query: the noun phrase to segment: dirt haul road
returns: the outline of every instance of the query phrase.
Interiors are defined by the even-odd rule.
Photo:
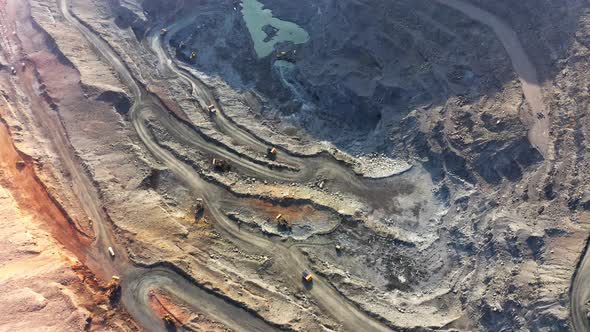
[[[194,70],[190,67],[174,58],[169,47],[171,38],[179,31],[188,26],[195,23],[192,15],[174,21],[171,25],[166,25],[167,32],[163,39],[160,30],[165,26],[153,26],[146,37],[148,46],[159,59],[159,67],[164,73],[173,74],[183,79],[190,84],[193,96],[197,98],[201,109],[206,110],[209,105],[215,105],[217,112],[211,119],[218,129],[234,141],[247,147],[259,153],[266,153],[266,149],[273,144],[243,128],[227,116],[221,106],[216,100],[212,91],[203,82],[196,78]],[[327,152],[310,154],[296,154],[283,147],[277,146],[283,152],[277,156],[277,161],[289,167],[300,170],[308,168],[314,169],[319,166],[344,170],[347,176],[352,173],[350,169],[344,168],[341,163],[332,155]],[[318,161],[314,163],[307,159],[313,159]]]
[[[384,197],[391,196],[391,185],[385,181],[380,181],[361,177],[331,155],[327,153],[322,153],[311,155],[296,155],[283,148],[277,159],[281,165],[277,166],[263,163],[243,155],[232,149],[220,143],[214,145],[208,140],[202,140],[204,135],[195,128],[179,122],[169,115],[158,117],[159,123],[178,141],[220,158],[230,161],[246,176],[253,176],[261,180],[305,183],[313,181],[319,178],[324,178],[337,186],[336,191],[353,194],[357,197],[365,198],[365,202],[369,208],[377,209],[381,208],[387,210],[389,202],[384,202]],[[202,105],[214,104],[213,94],[206,86],[192,74],[192,69],[174,59],[166,46],[174,34],[185,26],[194,22],[186,18],[178,21],[168,27],[168,32],[163,40],[160,32],[161,26],[152,27],[147,36],[147,43],[159,60],[159,66],[169,74],[174,74],[188,82],[192,88],[193,94]],[[269,145],[236,124],[226,117],[220,105],[216,103],[217,113],[211,118],[222,130],[226,134],[235,141],[264,154]]]
[[[157,98],[147,92],[134,78],[128,69],[111,48],[70,13],[66,0],[59,0],[60,8],[67,21],[78,29],[120,76],[121,80],[130,88],[134,97],[134,103],[130,111],[129,115],[134,127],[144,144],[154,157],[166,165],[193,190],[201,194],[214,220],[217,228],[230,239],[243,247],[248,247],[264,251],[273,256],[291,278],[294,283],[300,282],[300,273],[307,269],[306,260],[298,249],[288,247],[254,235],[240,231],[238,227],[224,215],[215,203],[219,201],[218,197],[227,193],[221,189],[202,180],[196,172],[189,166],[179,161],[173,156],[158,145],[151,136],[147,127],[146,113],[153,114],[168,114],[165,109]],[[318,277],[310,293],[318,303],[319,307],[341,322],[346,330],[355,331],[367,330],[376,331],[389,331],[390,329],[366,315],[345,299],[327,282]],[[146,328],[153,327],[153,317],[145,314],[145,303],[136,300],[142,295],[126,293],[132,291],[146,293],[139,287],[124,287],[124,298],[125,304],[130,312],[138,314],[137,321]],[[172,271],[167,271],[172,275],[177,275]],[[127,284],[131,284],[134,280],[128,280]],[[124,274],[132,277],[134,273]]]
[[[461,0],[434,0],[441,4],[454,9],[462,13],[468,17],[485,25],[491,28],[503,45],[512,63],[512,65],[520,80],[525,98],[532,112],[525,117],[532,125],[529,131],[529,140],[542,154],[545,158],[550,159],[552,154],[549,144],[549,119],[548,108],[545,106],[542,89],[536,70],[526,53],[515,31],[507,24],[499,18],[492,14],[480,8]]]
[[[109,246],[118,248],[111,233],[105,228],[108,224],[107,219],[102,210],[98,193],[87,175],[69,142],[65,129],[55,114],[41,98],[31,84],[22,84],[23,94],[30,97],[31,109],[36,117],[46,130],[49,136],[52,146],[57,153],[64,168],[72,176],[72,188],[79,200],[84,211],[93,221],[93,226],[96,238],[93,246],[85,259],[87,264],[95,271],[105,275],[102,276],[110,279],[110,276],[118,273],[119,269],[109,258],[107,250]],[[17,23],[21,25],[20,31],[31,41],[44,40],[37,30],[31,27],[29,7],[25,1],[11,0],[7,4],[7,10],[13,12]],[[18,72],[19,80],[25,82],[35,82],[34,73],[29,69]],[[116,251],[123,253],[125,251],[120,249]]]
[[[147,270],[135,270],[124,277],[131,282],[124,283],[123,287],[127,289],[124,296],[124,303],[138,303],[129,312],[135,317],[145,317],[146,320],[151,318],[152,322],[149,326],[156,326],[163,327],[160,319],[152,313],[149,303],[150,291],[156,289],[164,290],[174,295],[193,309],[206,314],[212,319],[221,322],[227,327],[235,331],[278,331],[278,329],[268,324],[257,316],[235,305],[220,297],[198,287],[170,270],[158,267]]]
[[[588,317],[588,308],[585,304],[590,297],[590,287],[587,286],[590,282],[590,259],[588,253],[588,248],[586,248],[585,254],[576,271],[570,290],[570,303],[571,319],[575,331],[582,332],[590,331],[590,321]]]
[[[258,317],[236,306],[231,305],[187,281],[179,275],[163,269],[149,270],[132,266],[126,256],[126,250],[117,244],[110,231],[106,217],[102,212],[98,195],[74,154],[63,128],[57,119],[51,116],[55,112],[48,109],[45,103],[32,96],[30,101],[35,114],[45,125],[54,146],[65,168],[72,176],[74,190],[81,199],[86,213],[94,219],[93,223],[96,239],[89,250],[85,250],[90,239],[80,240],[78,235],[61,213],[51,204],[42,203],[50,201],[40,183],[36,179],[31,165],[27,164],[12,177],[21,184],[19,188],[28,188],[27,195],[35,195],[35,197],[22,197],[33,204],[30,205],[48,220],[54,221],[49,226],[56,229],[52,234],[65,246],[80,257],[85,264],[92,266],[94,270],[103,274],[105,278],[122,273],[123,289],[138,290],[136,284],[144,285],[140,282],[159,280],[164,276],[170,284],[165,287],[176,294],[199,294],[201,298],[207,299],[208,307],[202,307],[200,302],[191,302],[196,310],[213,313],[223,311],[231,312],[231,316],[243,323],[245,331],[274,330]],[[146,311],[148,299],[145,292],[138,292],[133,299],[143,310],[133,312],[147,330],[159,331],[165,329],[162,320],[151,312]],[[15,15],[23,24],[29,20],[30,14],[25,2],[11,0],[9,7],[14,8],[19,15]],[[12,148],[4,124],[0,124],[1,147]],[[31,82],[30,71],[19,71],[19,79],[25,82]],[[24,84],[25,95],[36,96],[30,84]],[[107,251],[108,246],[115,248],[116,258],[111,260]],[[19,156],[2,160],[14,167]],[[125,291],[123,300],[128,300],[130,293]],[[26,35],[32,39],[42,40],[42,38]],[[15,149],[6,151],[13,151],[12,155],[16,155]],[[30,186],[21,185],[31,182]],[[4,100],[5,106],[9,104]],[[128,308],[134,309],[135,305]]]
[[[217,102],[212,93],[203,82],[195,79],[191,76],[192,68],[177,62],[169,54],[162,45],[169,45],[171,36],[193,22],[189,17],[185,17],[176,21],[171,25],[167,27],[168,32],[163,40],[159,32],[161,27],[153,27],[149,34],[147,39],[150,47],[154,52],[160,61],[159,66],[163,69],[168,71],[186,80],[191,86],[193,95],[199,100],[201,109],[205,110],[210,105],[214,105],[219,113],[213,119],[218,129],[236,141],[247,146],[252,149],[259,152],[265,152],[269,144],[261,139],[244,130],[238,126],[232,121],[225,116],[223,110]],[[297,167],[302,165],[284,156],[279,156],[282,162],[294,162],[291,166]]]
[[[479,8],[460,0],[435,0],[440,3],[461,12],[467,16],[492,28],[504,46],[520,79],[525,97],[531,108],[537,114],[544,115],[539,118],[535,116],[534,124],[529,133],[529,139],[546,158],[551,158],[551,150],[549,146],[549,127],[548,110],[543,101],[542,89],[535,69],[525,52],[515,32],[505,23],[493,15]],[[589,309],[586,304],[590,296],[590,287],[586,286],[590,283],[590,258],[587,246],[583,256],[575,272],[570,289],[570,313],[574,330],[580,332],[590,331]]]

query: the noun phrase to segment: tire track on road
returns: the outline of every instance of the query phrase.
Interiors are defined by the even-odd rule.
[[[276,258],[282,264],[283,269],[294,283],[300,282],[300,273],[307,269],[307,263],[300,251],[295,248],[290,249],[264,238],[249,233],[243,232],[213,203],[217,201],[216,197],[224,194],[223,190],[208,183],[199,177],[191,167],[179,161],[168,152],[160,148],[151,136],[146,124],[146,120],[142,112],[146,110],[168,114],[157,98],[149,94],[135,79],[131,73],[106,42],[95,34],[70,13],[66,0],[58,0],[62,13],[67,20],[78,29],[103,57],[119,74],[124,83],[129,86],[135,98],[134,103],[129,113],[130,120],[142,141],[155,158],[161,161],[178,176],[194,191],[201,193],[205,203],[219,230],[235,243],[267,252]],[[318,277],[309,291],[314,297],[320,308],[342,323],[347,330],[354,331],[391,331],[388,327],[370,317],[340,295],[337,290],[326,281]],[[142,304],[135,301],[138,295],[128,294],[124,296],[129,311],[138,314],[142,312]],[[153,326],[153,318],[144,314],[136,317],[145,327]],[[132,288],[123,291],[129,292]],[[216,308],[217,311],[225,308]]]

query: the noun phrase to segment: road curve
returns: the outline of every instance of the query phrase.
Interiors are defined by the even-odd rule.
[[[529,134],[529,139],[546,158],[551,158],[548,139],[549,131],[548,109],[544,105],[542,90],[535,68],[527,56],[515,32],[505,23],[495,16],[473,5],[461,0],[434,0],[444,5],[457,10],[469,17],[492,28],[504,46],[512,62],[514,69],[518,75],[522,84],[525,97],[531,108],[535,113],[544,115],[541,119],[536,119]],[[582,332],[590,331],[590,321],[588,317],[589,312],[586,303],[590,298],[590,255],[587,241],[583,255],[575,272],[570,289],[570,314],[573,327],[575,331]]]
[[[119,75],[124,84],[128,85],[134,96],[134,102],[129,113],[129,117],[138,135],[152,155],[163,163],[174,173],[185,182],[188,187],[202,196],[217,229],[238,245],[261,250],[274,257],[294,284],[300,283],[300,272],[307,269],[307,260],[296,247],[288,247],[265,238],[241,231],[221,210],[215,203],[223,195],[228,195],[224,190],[203,180],[190,166],[181,162],[155,142],[147,126],[148,120],[145,116],[146,113],[167,115],[167,111],[156,97],[150,94],[136,81],[131,73],[107,43],[71,15],[66,0],[58,0],[62,13],[68,22],[77,28]],[[388,327],[370,317],[344,298],[326,281],[318,277],[309,292],[314,297],[320,308],[340,322],[347,331],[391,331]],[[160,274],[165,272],[168,276],[178,275],[173,271],[148,269],[137,274],[145,279],[133,279],[134,271],[127,273],[131,278],[127,283],[134,286],[124,288],[123,300],[129,311],[135,314],[134,318],[143,326],[148,329],[154,328],[152,316],[147,313],[143,302],[139,300],[146,290],[146,285],[156,286],[162,279]],[[185,289],[178,290],[173,293],[179,297]],[[221,317],[222,313],[210,312],[214,317]],[[217,307],[212,309],[223,311],[227,309]],[[183,279],[167,278],[175,282]],[[140,282],[148,278],[151,282]],[[171,283],[161,285],[170,287]],[[151,272],[157,273],[152,277]]]
[[[122,287],[127,290],[123,296],[124,303],[135,303],[140,305],[133,306],[128,309],[131,315],[135,317],[141,316],[151,320],[150,325],[163,330],[165,327],[161,319],[152,313],[149,304],[149,295],[152,289],[165,290],[198,312],[207,314],[211,319],[221,322],[230,329],[237,331],[257,332],[262,331],[279,331],[279,329],[268,324],[259,317],[234,304],[195,285],[184,278],[166,268],[157,267],[150,269],[135,269],[130,273],[125,275]]]
[[[204,83],[199,80],[194,79],[191,74],[192,68],[189,67],[182,63],[174,61],[163,44],[169,45],[169,39],[179,30],[191,23],[190,17],[186,16],[167,26],[168,32],[166,36],[163,40],[158,27],[152,27],[147,37],[148,43],[150,47],[159,59],[159,64],[160,68],[172,72],[186,81],[191,85],[192,93],[199,101],[202,109],[207,109],[208,105],[214,104],[220,112],[212,119],[220,131],[234,140],[256,151],[264,153],[269,145],[262,142],[260,138],[255,136],[236,125],[230,120],[226,116],[214,97],[213,93],[208,89]],[[297,160],[289,160],[288,154],[279,156],[279,160],[285,162],[292,162]]]
[[[588,307],[585,305],[590,298],[590,272],[590,258],[588,250],[589,250],[590,241],[587,241],[583,256],[577,267],[570,289],[570,314],[573,327],[576,332],[586,332],[590,331],[590,321],[587,315],[589,314]]]
[[[279,156],[277,161],[299,170],[295,172],[276,168],[270,168],[266,165],[261,165],[242,158],[242,162],[234,163],[241,172],[248,176],[254,176],[261,180],[307,183],[322,178],[326,178],[337,186],[336,191],[349,193],[359,197],[368,198],[365,202],[369,208],[387,210],[387,203],[382,203],[384,197],[389,197],[391,193],[391,188],[386,182],[364,178],[356,174],[349,168],[330,155],[311,155],[303,157],[290,154],[289,150],[284,150]],[[250,149],[260,152],[265,152],[268,145],[259,141],[257,137],[251,134],[228,119],[220,106],[212,97],[213,93],[198,79],[193,74],[193,69],[174,59],[167,46],[174,33],[191,23],[189,19],[183,18],[166,27],[168,32],[163,40],[160,31],[161,26],[154,26],[148,32],[146,38],[147,44],[158,58],[160,69],[168,73],[174,74],[191,84],[193,96],[199,101],[200,105],[216,104],[219,111],[212,119],[222,131],[236,141]],[[211,150],[198,141],[198,134],[192,129],[183,124],[161,117],[159,121],[177,140],[195,148],[212,153],[217,153],[219,157],[235,162],[237,157],[234,152],[221,148]],[[203,142],[210,147],[210,142]]]
[[[239,326],[239,330],[250,331],[273,331],[277,329],[269,325],[262,319],[253,315],[245,310],[218,297],[188,282],[185,278],[170,270],[164,268],[148,269],[133,267],[128,261],[124,262],[125,258],[121,256],[115,261],[107,260],[112,265],[116,265],[118,271],[123,272],[123,288],[122,300],[129,312],[141,326],[150,331],[163,331],[167,330],[161,319],[152,313],[148,306],[148,293],[155,288],[165,289],[196,309],[210,315],[214,319],[218,319],[229,327],[235,328]],[[68,22],[76,27],[97,49],[102,55],[109,55],[110,64],[116,68],[122,79],[132,90],[137,97],[143,95],[143,90],[126,70],[122,62],[118,60],[114,54],[102,54],[101,49],[103,42],[71,15],[67,6],[67,0],[59,0],[60,9]],[[104,243],[108,237],[104,225],[100,222],[96,245]],[[144,136],[148,133],[143,126],[136,127]],[[113,242],[108,242],[110,246],[115,246]]]
[[[529,131],[529,140],[541,153],[546,158],[550,158],[551,153],[548,140],[549,132],[549,116],[547,107],[545,106],[541,84],[536,69],[530,60],[523,47],[516,32],[504,21],[492,14],[474,5],[462,0],[433,0],[443,5],[456,10],[462,13],[466,16],[491,28],[504,47],[520,80],[525,98],[533,114],[529,114],[528,118],[532,121],[532,126]]]

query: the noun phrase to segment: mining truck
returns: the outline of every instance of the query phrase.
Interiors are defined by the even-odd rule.
[[[208,110],[210,113],[211,114],[215,114],[217,110],[214,104],[212,104],[208,106]]]
[[[168,29],[166,28],[161,29],[161,32],[160,32],[162,36],[166,35],[168,31]]]
[[[195,216],[197,217],[201,215],[204,212],[205,208],[203,201],[203,199],[199,198],[198,198],[196,203],[195,210]]]
[[[302,274],[302,278],[304,282],[309,283],[311,283],[313,280],[313,275],[310,273],[306,271],[305,270]]]

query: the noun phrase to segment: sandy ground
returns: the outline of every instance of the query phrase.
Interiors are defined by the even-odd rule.
[[[1,331],[31,331],[35,330],[56,331],[79,331],[84,329],[91,313],[81,305],[86,299],[75,293],[82,282],[70,266],[76,262],[75,256],[64,251],[63,247],[55,242],[49,234],[39,228],[43,221],[27,213],[19,207],[9,191],[4,187],[0,187],[0,226],[2,230],[0,248],[3,254],[0,264],[0,287],[3,291],[0,297],[0,309],[3,318],[0,327]]]
[[[239,12],[225,3],[202,2],[198,12],[173,12],[186,4],[125,0],[119,4],[102,0],[12,1],[0,13],[2,64],[26,63],[12,76],[7,66],[0,68],[3,112],[16,145],[31,158],[12,148],[7,133],[0,131],[2,210],[8,217],[1,221],[26,220],[5,228],[13,234],[4,245],[12,260],[1,266],[0,280],[16,292],[0,298],[0,308],[38,324],[46,323],[56,330],[76,330],[92,315],[92,329],[133,329],[120,305],[113,308],[104,298],[104,283],[93,275],[106,279],[116,270],[125,276],[124,303],[144,327],[163,330],[162,316],[168,311],[189,328],[217,330],[249,320],[248,330],[270,325],[292,330],[362,330],[367,322],[378,328],[431,328],[469,330],[568,330],[568,291],[576,260],[584,249],[590,200],[585,184],[587,121],[582,112],[588,101],[577,97],[588,51],[582,46],[587,29],[578,29],[579,41],[560,57],[573,56],[543,68],[531,43],[530,30],[521,28],[510,15],[498,13],[504,2],[485,5],[472,1],[440,0],[441,6],[422,1],[330,3],[266,1],[276,15],[289,16],[312,33],[309,43],[298,46],[300,75],[277,76],[271,59],[254,61]],[[282,86],[286,81],[310,88],[304,102],[318,103],[316,111],[293,115],[299,106]],[[327,114],[343,96],[343,88],[353,96],[344,114]],[[212,158],[225,158],[232,166],[229,172],[214,170]],[[302,283],[300,273],[309,268],[317,278],[313,285]],[[45,320],[56,306],[72,319]],[[292,224],[292,230],[279,227],[274,219],[281,212]],[[11,320],[7,330],[43,328],[34,326]],[[274,161],[266,155],[266,148],[276,145],[280,151]],[[186,61],[191,48],[200,50],[197,62]],[[192,44],[177,52],[179,37]],[[115,246],[116,259],[109,259],[106,246]],[[380,24],[363,24],[366,17],[377,17]],[[195,213],[200,198],[206,204],[203,213]],[[219,110],[214,116],[206,110],[211,102]],[[545,37],[544,20],[534,31]],[[166,25],[171,29],[164,38],[159,31]],[[556,49],[557,42],[536,38]],[[553,81],[546,78],[559,65]],[[408,163],[395,161],[398,156],[407,157]],[[575,12],[575,0],[566,9]]]
[[[83,248],[88,245],[89,239],[82,236],[68,220],[67,215],[60,210],[50,198],[33,171],[31,161],[25,162],[13,145],[6,126],[0,123],[0,250],[2,254],[0,261],[0,287],[3,291],[0,297],[0,311],[3,317],[0,326],[1,331],[42,331],[121,330],[134,329],[134,325],[123,321],[113,313],[109,314],[95,277],[87,271],[78,257],[84,258]],[[107,315],[115,318],[105,323]]]

